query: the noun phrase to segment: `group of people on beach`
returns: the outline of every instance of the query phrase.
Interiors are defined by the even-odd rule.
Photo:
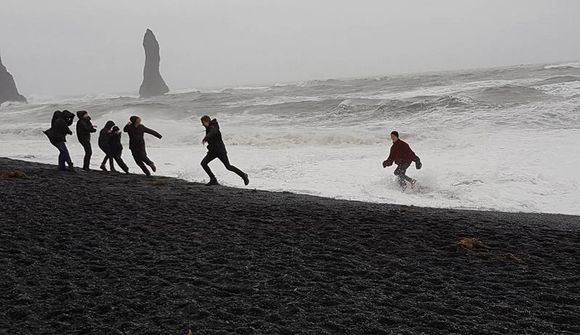
[[[201,166],[211,179],[206,186],[219,185],[218,180],[209,167],[209,163],[217,158],[223,163],[227,170],[234,172],[242,179],[245,185],[249,185],[249,176],[234,165],[230,164],[225,146],[217,120],[205,115],[200,120],[205,129],[205,136],[201,142],[207,145],[208,152],[201,162]],[[161,139],[162,135],[156,131],[143,125],[140,116],[132,116],[122,130],[129,135],[129,147],[135,162],[147,176],[151,176],[148,166],[153,172],[157,171],[155,164],[147,155],[144,135],[149,134]],[[73,124],[75,115],[67,110],[54,112],[51,123],[51,128],[44,132],[50,141],[59,151],[58,168],[62,171],[75,171],[66,143],[66,135],[73,135],[69,127]],[[406,171],[414,161],[418,170],[423,166],[420,160],[407,143],[400,139],[397,130],[390,133],[392,144],[388,158],[383,163],[384,168],[396,163],[397,167],[394,172],[402,189],[406,189],[408,183],[414,187],[416,180],[406,176]],[[98,145],[105,155],[100,167],[102,171],[107,171],[107,161],[111,172],[116,172],[114,161],[125,173],[129,173],[129,169],[122,158],[121,129],[112,121],[107,121],[105,125],[99,134]],[[87,111],[77,111],[78,120],[76,126],[78,140],[84,150],[83,170],[90,170],[90,162],[92,154],[91,134],[97,131]]]
[[[50,128],[44,132],[47,136],[49,140],[59,151],[58,166],[59,170],[64,171],[76,172],[66,144],[66,135],[73,135],[70,127],[73,123],[75,115],[67,110],[62,111],[54,111]],[[156,169],[155,165],[147,156],[144,138],[144,134],[148,133],[160,139],[163,137],[157,132],[148,128],[141,124],[141,118],[137,116],[131,116],[129,121],[122,130],[129,134],[129,147],[136,163],[143,171],[147,176],[152,175],[147,167],[148,165],[155,173]],[[105,125],[99,134],[98,145],[105,155],[100,167],[103,171],[107,171],[106,165],[108,161],[111,172],[115,172],[114,162],[116,161],[119,166],[125,173],[129,173],[129,170],[122,158],[123,147],[121,143],[121,131],[119,127],[115,125],[114,121],[107,121]],[[92,124],[91,119],[87,111],[77,111],[78,120],[76,126],[77,137],[79,142],[83,148],[85,153],[83,161],[83,170],[90,171],[90,162],[92,155],[91,134],[97,131],[96,127]]]
[[[219,185],[216,177],[210,169],[208,163],[217,158],[223,163],[226,169],[235,173],[242,178],[245,185],[249,185],[249,176],[238,168],[230,164],[217,120],[206,115],[201,118],[201,122],[205,129],[206,134],[202,141],[203,144],[207,144],[208,151],[201,163],[204,170],[210,178],[208,186]],[[44,132],[50,141],[59,151],[58,164],[58,169],[62,171],[76,172],[66,143],[66,137],[73,134],[70,128],[74,121],[75,115],[67,110],[54,112],[51,122],[51,127]],[[162,135],[156,131],[145,126],[139,116],[131,116],[128,123],[124,126],[123,131],[129,135],[129,147],[135,162],[147,176],[151,176],[148,166],[153,172],[157,172],[155,164],[147,155],[144,135],[149,134],[161,139]],[[105,125],[99,132],[98,144],[100,149],[104,152],[105,156],[100,166],[101,170],[107,171],[107,161],[111,172],[116,172],[114,161],[125,173],[129,173],[129,169],[122,158],[123,147],[121,141],[122,132],[119,127],[115,125],[114,121],[107,121]],[[92,124],[91,119],[87,111],[78,111],[76,114],[78,118],[76,126],[77,138],[84,150],[83,170],[89,171],[92,154],[91,134],[96,132],[97,128]]]

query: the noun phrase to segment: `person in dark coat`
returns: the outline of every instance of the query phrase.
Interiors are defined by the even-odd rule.
[[[83,170],[88,171],[90,166],[90,160],[92,155],[91,138],[91,133],[96,132],[96,128],[92,125],[91,119],[87,112],[88,111],[77,111],[77,115],[78,119],[76,126],[77,137],[85,152],[83,163]]]
[[[153,172],[156,172],[156,167],[153,161],[150,160],[147,155],[144,137],[145,132],[160,139],[163,137],[159,133],[142,125],[140,116],[131,116],[130,120],[124,128],[123,131],[128,133],[129,137],[129,146],[136,164],[141,168],[145,175],[150,176],[151,174],[147,168],[146,164],[151,168]]]
[[[66,110],[62,111],[54,111],[51,123],[51,128],[50,128],[44,132],[47,136],[51,144],[52,144],[59,150],[58,165],[58,169],[61,171],[67,171],[74,172],[74,168],[66,143],[66,135],[72,135],[72,131],[68,127],[72,125],[74,118],[74,114]]]
[[[121,141],[121,136],[122,134],[120,128],[115,125],[111,130],[109,137],[109,147],[111,160],[114,159],[124,172],[128,174],[129,173],[129,169],[125,163],[122,158],[122,154],[123,148]]]
[[[207,147],[208,151],[201,163],[202,167],[209,176],[210,180],[206,185],[208,186],[219,185],[218,181],[208,165],[211,161],[217,158],[223,163],[227,170],[234,172],[243,179],[245,185],[249,185],[249,179],[248,175],[236,167],[230,164],[220,130],[219,125],[216,119],[212,119],[206,115],[201,118],[202,125],[205,127],[206,135],[202,141],[203,144],[207,143]]]
[[[100,130],[98,144],[100,149],[106,154],[100,166],[100,170],[107,171],[106,165],[108,160],[111,172],[115,172],[114,163],[114,159],[112,156],[110,146],[110,135],[115,124],[114,122],[109,120],[106,123],[103,129]]]
[[[389,156],[383,163],[383,167],[391,166],[394,162],[397,166],[394,173],[399,179],[399,183],[403,189],[406,189],[408,181],[413,187],[417,180],[411,178],[406,175],[406,170],[408,169],[412,162],[415,162],[417,169],[421,169],[422,165],[421,161],[411,149],[407,143],[399,139],[399,133],[396,131],[391,131],[391,139],[393,143],[391,147]]]

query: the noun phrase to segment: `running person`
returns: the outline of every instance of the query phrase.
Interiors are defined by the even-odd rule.
[[[419,159],[407,143],[399,139],[399,133],[396,131],[392,131],[390,135],[393,143],[391,147],[389,156],[383,163],[383,167],[391,166],[393,162],[398,166],[393,173],[399,178],[399,183],[403,190],[407,188],[407,182],[409,182],[413,187],[416,182],[415,179],[409,177],[405,174],[412,162],[415,162],[417,169],[421,169],[422,165]]]
[[[131,116],[129,121],[123,130],[129,134],[129,146],[136,164],[141,168],[145,175],[150,176],[151,174],[147,168],[146,164],[151,168],[153,172],[156,172],[156,167],[153,161],[148,158],[144,138],[144,134],[147,133],[160,139],[163,137],[159,133],[142,125],[140,116]]]
[[[202,160],[201,165],[210,178],[210,181],[205,185],[208,186],[219,185],[218,181],[208,165],[211,161],[217,158],[223,163],[227,170],[234,172],[243,179],[245,185],[249,185],[249,179],[248,175],[236,167],[230,164],[220,130],[219,125],[216,119],[212,119],[206,115],[201,118],[202,125],[205,127],[206,135],[202,141],[203,144],[208,143],[207,147],[208,151],[204,159]]]

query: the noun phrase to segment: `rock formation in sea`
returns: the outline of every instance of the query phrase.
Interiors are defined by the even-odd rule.
[[[145,52],[145,64],[143,74],[143,80],[139,92],[141,98],[146,97],[159,96],[167,93],[169,89],[162,77],[159,68],[160,63],[159,44],[155,36],[151,30],[148,28],[144,36],[143,45]]]
[[[0,58],[0,104],[8,101],[27,102],[26,98],[19,93],[16,86],[13,76],[8,72],[6,68],[2,63],[1,56]]]

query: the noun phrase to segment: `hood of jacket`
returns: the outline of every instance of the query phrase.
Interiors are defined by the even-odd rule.
[[[80,119],[84,119],[83,118],[87,113],[87,111],[77,111],[77,113],[76,113],[78,118]],[[90,121],[90,118],[89,119]]]
[[[210,129],[212,127],[219,129],[219,124],[217,120],[218,119],[213,119],[214,120],[211,120],[209,125]]]
[[[73,120],[75,116],[74,114],[67,110],[66,110],[62,112],[61,113],[61,118],[64,119],[69,126],[72,125],[73,121]]]
[[[104,127],[104,128],[109,130],[110,129],[115,126],[115,123],[113,121],[109,120],[110,121],[107,121]]]

